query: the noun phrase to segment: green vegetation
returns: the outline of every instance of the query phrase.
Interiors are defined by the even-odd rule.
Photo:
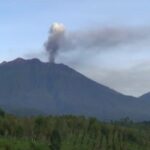
[[[60,116],[62,117],[52,116],[42,117],[18,118],[14,116],[6,114],[1,110],[0,113],[0,150],[150,150],[150,122],[140,123],[134,123],[126,119],[118,122],[114,122],[108,123],[101,122],[93,118],[78,117],[72,116]]]

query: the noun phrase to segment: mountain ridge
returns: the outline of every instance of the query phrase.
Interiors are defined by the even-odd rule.
[[[96,117],[101,119],[108,120],[119,119],[125,117],[131,117],[131,119],[138,120],[147,119],[150,117],[149,113],[148,106],[141,106],[141,101],[137,98],[131,96],[127,96],[120,93],[106,86],[100,84],[90,79],[71,68],[63,64],[58,64],[43,62],[37,59],[33,59],[27,60],[20,58],[18,58],[12,61],[3,63],[0,64],[0,106],[1,106],[11,113],[18,114],[19,110],[23,110],[22,114],[41,114],[50,115],[48,114],[57,115],[69,114],[78,115],[82,115]],[[141,109],[145,109],[142,112]]]

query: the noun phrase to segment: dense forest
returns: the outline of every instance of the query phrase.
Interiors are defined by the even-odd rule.
[[[48,116],[44,117],[40,116],[36,117],[16,117],[12,115],[8,114],[1,110],[0,113],[0,150],[150,150],[150,123],[148,122],[138,123],[134,123],[127,118],[117,122],[103,122],[99,121],[94,118],[87,118],[80,116],[81,117],[69,116]]]

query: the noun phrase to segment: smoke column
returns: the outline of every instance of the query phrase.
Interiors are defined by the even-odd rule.
[[[45,48],[49,55],[49,62],[51,63],[55,63],[55,58],[59,49],[60,48],[64,38],[65,28],[63,24],[59,23],[53,23],[51,27],[49,32],[49,36],[47,42],[44,44]]]
[[[59,23],[53,23],[51,27],[50,28],[49,35],[48,39],[44,45],[47,52],[48,52],[49,60],[50,63],[55,63],[55,59],[57,56],[59,51],[60,53],[80,51],[84,55],[84,51],[94,52],[94,51],[98,54],[99,51],[112,50],[114,50],[114,48],[118,48],[120,46],[134,45],[135,44],[141,42],[145,40],[150,40],[150,28],[141,28],[143,27],[135,28],[128,28],[120,27],[122,28],[117,27],[101,28],[102,27],[86,29],[73,32],[67,32],[63,24]]]

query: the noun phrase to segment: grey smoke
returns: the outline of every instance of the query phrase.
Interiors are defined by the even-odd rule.
[[[63,25],[63,24],[58,23],[54,23],[51,27],[49,32],[50,34],[48,38],[48,41],[44,44],[47,52],[49,53],[49,60],[52,64],[53,63],[55,62],[55,58],[59,49],[61,48],[61,43],[63,42],[65,29]]]
[[[112,27],[91,29],[82,30],[74,32],[70,32],[66,31],[64,25],[59,23],[55,23],[51,26],[49,38],[45,44],[46,49],[49,54],[49,61],[51,62],[55,62],[55,58],[57,57],[58,52],[62,52],[75,51],[79,50],[82,51],[103,51],[111,49],[130,44],[134,44],[138,42],[142,42],[143,40],[148,39],[150,38],[150,29],[148,28],[126,28]]]

